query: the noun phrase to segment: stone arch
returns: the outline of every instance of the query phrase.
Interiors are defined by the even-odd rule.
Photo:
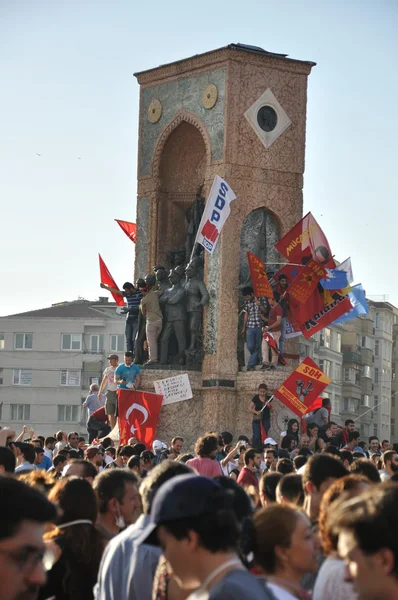
[[[173,119],[163,131],[157,142],[153,164],[153,175],[156,182],[156,249],[155,262],[168,266],[168,252],[185,246],[189,212],[198,194],[202,194],[202,189],[205,181],[210,160],[210,141],[205,127],[201,121],[186,111],[181,112]]]
[[[181,109],[176,115],[165,127],[158,138],[155,147],[152,164],[152,175],[157,181],[159,186],[160,162],[168,139],[172,133],[181,123],[185,122],[194,126],[201,134],[206,150],[206,166],[210,166],[211,154],[211,143],[207,128],[201,119],[191,112]]]

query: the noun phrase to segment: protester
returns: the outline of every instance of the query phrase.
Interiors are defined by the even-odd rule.
[[[105,469],[108,470],[118,468],[122,468],[125,466],[126,458],[126,454],[124,451],[126,447],[126,446],[121,445],[117,448],[115,458],[110,462],[106,465]]]
[[[395,600],[398,596],[398,575],[397,571],[398,559],[398,515],[397,511],[398,501],[398,484],[388,483],[382,486],[373,487],[359,497],[341,503],[331,517],[331,532],[338,537],[338,550],[340,557],[346,562],[346,581],[353,581],[360,600]]]
[[[90,462],[86,460],[80,459],[75,459],[70,462],[66,466],[62,474],[64,478],[65,477],[77,477],[86,479],[92,486],[94,480],[98,473],[97,468]]]
[[[154,455],[150,450],[144,450],[140,455],[140,461],[141,477],[143,478],[147,476],[148,472],[152,469],[153,465]]]
[[[245,465],[242,469],[238,476],[237,483],[243,487],[248,487],[252,485],[258,490],[259,485],[259,481],[256,475],[256,470],[258,470],[262,461],[262,455],[260,451],[254,448],[250,448],[245,452],[244,459]]]
[[[95,526],[98,512],[96,495],[88,481],[73,477],[59,481],[51,491],[48,498],[58,506],[58,516],[55,529],[45,534],[44,539],[51,543],[55,562],[49,571],[47,582],[41,589],[39,595],[39,600],[45,600],[53,596],[58,600],[89,600],[93,598],[93,588],[97,579],[98,570],[104,545],[101,535]]]
[[[243,309],[244,313],[243,321],[243,325],[241,333],[246,340],[247,348],[250,354],[250,358],[247,365],[246,370],[249,371],[254,370],[255,366],[260,362],[261,338],[262,316],[266,314],[268,307],[267,302],[265,298],[255,298],[252,287],[245,287],[242,291],[244,301],[244,305]]]
[[[86,449],[85,454],[85,459],[93,465],[97,472],[101,471],[103,467],[103,453],[101,449],[97,446],[91,446]]]
[[[268,471],[272,471],[274,466],[276,470],[276,467],[278,459],[278,454],[276,450],[272,448],[267,448],[264,454],[265,462],[265,470]]]
[[[261,444],[261,427],[264,429],[265,438],[270,427],[270,412],[272,409],[272,403],[268,403],[269,399],[267,396],[267,387],[265,383],[261,383],[258,388],[258,393],[252,399],[249,406],[249,412],[253,415],[252,420],[252,427],[253,437],[252,444],[254,448],[258,448]]]
[[[166,444],[165,444],[159,440],[154,440],[152,447],[154,455],[154,459],[153,462],[154,466],[155,466],[161,462],[162,458],[162,452],[167,449],[167,448]]]
[[[155,498],[159,490],[165,483],[174,477],[185,474],[191,474],[192,470],[185,465],[175,461],[164,461],[153,469],[143,481],[139,491],[141,496],[143,513],[134,524],[110,541],[105,550],[101,564],[95,594],[96,600],[151,600],[153,580],[161,553],[159,548],[145,544],[141,539],[144,531],[150,520],[149,515]]]
[[[150,522],[143,533],[142,540],[147,543],[160,544],[164,554],[183,588],[190,586],[196,581],[198,588],[189,598],[200,598],[204,596],[212,600],[231,598],[239,598],[243,600],[269,598],[264,585],[245,569],[238,555],[239,525],[233,510],[233,498],[216,482],[206,477],[182,475],[164,484],[155,499],[151,514]]]
[[[390,478],[394,473],[398,472],[398,454],[393,450],[389,450],[384,452],[382,456],[382,469],[383,470],[379,471],[380,478],[382,482]]]
[[[83,406],[88,409],[88,415],[90,416],[97,410],[103,406],[103,402],[101,400],[99,393],[99,386],[96,384],[91,384],[89,389],[89,393],[83,403]]]
[[[344,423],[344,428],[338,433],[336,437],[337,439],[337,443],[338,447],[344,447],[348,442],[348,437],[349,433],[355,430],[355,422],[351,419],[347,419]]]
[[[118,365],[119,359],[118,355],[114,354],[109,354],[108,359],[109,365],[105,369],[103,373],[103,378],[99,387],[98,396],[101,399],[103,392],[107,387],[105,405],[105,411],[108,418],[111,429],[115,428],[116,422],[117,408],[118,404],[117,391],[117,385],[114,378],[116,369]]]
[[[218,440],[217,435],[208,433],[198,439],[195,445],[195,452],[197,457],[187,461],[186,465],[194,470],[201,475],[209,477],[215,477],[223,474],[220,465],[215,459],[218,447]]]
[[[52,462],[45,456],[44,452],[44,448],[36,446],[34,449],[35,451],[35,459],[33,464],[35,465],[37,469],[41,469],[47,471],[52,466]]]
[[[279,482],[283,477],[282,473],[272,472],[264,473],[260,479],[259,486],[260,503],[264,507],[268,505],[276,502],[276,489]]]
[[[138,479],[141,479],[141,461],[140,456],[136,455],[132,455],[128,460],[127,464],[127,468],[131,470]]]
[[[158,363],[158,339],[162,330],[162,322],[163,317],[159,302],[159,296],[165,293],[161,290],[156,289],[148,289],[147,285],[145,288],[140,288],[140,291],[143,296],[140,305],[140,309],[144,317],[146,317],[146,335],[148,347],[148,353],[149,359],[146,364],[148,365]]]
[[[329,419],[329,412],[328,408],[331,407],[331,402],[329,398],[322,398],[322,407],[314,411],[311,416],[311,422],[316,424],[320,428],[328,423]]]
[[[283,476],[279,482],[276,489],[276,501],[280,504],[285,504],[287,503],[302,507],[304,500],[304,493],[301,475],[294,473],[290,473]]]
[[[67,446],[67,433],[63,431],[58,431],[55,436],[56,440],[56,442],[53,453],[53,457],[55,457],[59,452],[59,451]]]
[[[109,417],[106,413],[105,407],[101,407],[92,413],[87,422],[87,430],[89,438],[88,441],[90,445],[95,439],[107,436],[111,431],[111,427],[107,422]]]
[[[363,458],[358,458],[353,461],[350,467],[350,472],[354,475],[362,475],[367,478],[370,482],[375,483],[380,483],[381,479],[378,471],[376,467],[369,459]]]
[[[65,456],[61,454],[56,455],[53,460],[53,465],[48,471],[56,480],[60,478],[63,470],[67,462],[67,460]]]
[[[171,441],[171,445],[169,449],[165,448],[162,452],[162,460],[168,459],[172,460],[176,460],[181,453],[184,443],[184,439],[180,436],[175,436]]]
[[[279,354],[266,340],[266,334],[268,333],[272,335],[277,345],[278,346],[281,335],[283,310],[274,297],[270,297],[267,299],[270,307],[268,318],[268,324],[263,327],[264,334],[261,347],[263,364],[262,369],[266,369],[275,370],[277,366]],[[269,364],[269,353],[271,350],[271,361]]]
[[[282,315],[281,326],[281,334],[279,342],[279,350],[283,355],[284,351],[285,331],[287,318],[288,304],[287,296],[286,291],[287,293],[289,287],[289,283],[287,278],[285,274],[278,275],[278,282],[276,286],[274,294],[277,301],[280,305],[283,311]]]
[[[13,474],[15,470],[16,466],[16,459],[14,454],[11,449],[6,447],[0,446],[0,475]]]
[[[138,326],[139,306],[143,295],[137,290],[133,284],[129,282],[125,282],[123,285],[123,291],[111,287],[101,283],[100,287],[110,292],[125,297],[127,302],[126,321],[125,329],[126,345],[126,350],[134,353],[135,347],[135,343],[138,330]]]
[[[323,552],[326,558],[319,571],[315,584],[313,596],[313,600],[357,600],[357,595],[352,588],[352,585],[345,581],[345,566],[343,561],[338,557],[337,548],[337,536],[333,535],[328,525],[328,518],[333,512],[336,501],[340,498],[347,498],[356,496],[367,490],[370,483],[365,477],[352,475],[348,475],[341,478],[334,482],[325,493],[322,499],[320,507],[319,526],[320,539],[321,539]]]
[[[370,454],[374,454],[375,453],[380,452],[380,448],[379,439],[375,436],[371,436],[369,439],[369,450]]]
[[[299,429],[299,423],[297,419],[293,418],[288,420],[286,431],[281,432],[279,443],[279,446],[282,446],[283,438],[287,436],[291,436],[296,440],[296,444],[297,446],[300,442]]]
[[[141,374],[140,367],[136,364],[133,363],[133,351],[126,351],[124,355],[124,363],[119,365],[115,370],[114,380],[117,385],[118,389],[127,390],[125,389],[136,390],[140,386],[141,382]]]
[[[99,505],[99,513],[97,523],[97,527],[107,541],[119,533],[121,530],[135,522],[139,515],[141,504],[138,489],[138,480],[130,470],[124,469],[114,469],[110,470],[106,470],[99,474],[94,481],[93,487],[97,494]]]
[[[44,585],[46,578],[43,562],[45,547],[43,541],[44,525],[56,519],[56,511],[54,505],[50,502],[38,491],[11,477],[0,477],[0,594],[1,600],[36,600],[40,586]]]
[[[301,599],[303,596],[300,581],[305,574],[314,572],[317,567],[316,547],[310,521],[302,511],[291,507],[274,504],[257,512],[253,518],[254,528],[253,545],[254,561],[267,577],[267,584],[276,600]]]
[[[83,450],[79,447],[79,441],[80,435],[76,432],[70,432],[67,437],[68,445],[68,449],[77,451],[77,458],[83,458],[84,454]]]
[[[15,473],[21,473],[36,469],[37,468],[34,464],[36,457],[35,447],[31,444],[22,442],[23,443],[18,443],[21,454],[22,461],[15,469]]]
[[[320,503],[323,495],[334,481],[349,474],[347,470],[339,460],[328,454],[316,454],[309,459],[304,468],[303,475],[303,486],[305,494],[305,510],[314,525],[317,523],[319,513]]]

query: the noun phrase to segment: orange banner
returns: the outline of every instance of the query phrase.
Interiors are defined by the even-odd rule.
[[[274,296],[273,290],[265,271],[265,265],[257,256],[250,252],[247,252],[249,266],[250,270],[251,278],[254,294],[257,297],[264,297],[273,298]]]

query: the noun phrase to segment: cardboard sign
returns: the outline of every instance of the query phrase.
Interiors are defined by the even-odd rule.
[[[300,417],[306,413],[308,408],[323,391],[331,381],[312,359],[307,357],[286,380],[274,394],[281,402],[295,414]]]
[[[160,380],[154,381],[155,393],[164,396],[163,405],[191,399],[193,396],[188,374],[186,373],[179,375]]]

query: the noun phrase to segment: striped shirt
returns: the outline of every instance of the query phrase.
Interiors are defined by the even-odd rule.
[[[139,315],[139,308],[141,300],[143,296],[139,291],[132,294],[126,294],[126,292],[123,292],[123,296],[127,299],[128,311],[126,318],[133,320],[137,320]]]

